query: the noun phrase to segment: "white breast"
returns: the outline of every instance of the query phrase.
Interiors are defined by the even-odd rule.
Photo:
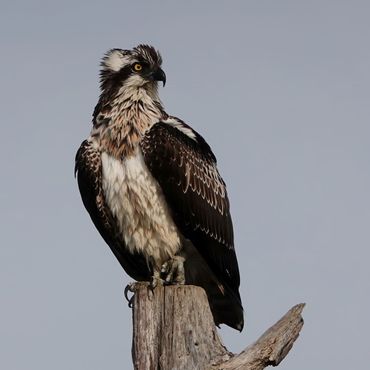
[[[121,161],[104,152],[101,157],[102,161],[102,184],[106,202],[117,222],[119,230],[125,242],[127,248],[132,252],[142,252],[148,260],[153,258],[158,267],[176,254],[180,247],[180,240],[179,233],[170,215],[168,207],[158,183],[152,176],[145,164],[141,153]]]

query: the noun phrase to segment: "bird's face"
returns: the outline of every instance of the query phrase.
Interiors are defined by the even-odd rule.
[[[101,69],[100,73],[102,90],[118,90],[122,88],[133,89],[144,87],[149,89],[156,88],[158,81],[162,81],[164,87],[166,80],[166,76],[163,70],[161,69],[162,59],[159,53],[152,46],[146,45],[140,45],[131,50],[113,49],[107,52],[101,63]]]

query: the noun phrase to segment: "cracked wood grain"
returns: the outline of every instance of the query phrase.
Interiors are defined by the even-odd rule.
[[[305,304],[296,305],[290,310],[274,325],[269,329],[255,342],[239,354],[235,355],[228,351],[219,337],[208,303],[207,296],[201,287],[183,285],[158,287],[151,291],[146,284],[138,284],[133,299],[133,330],[132,353],[135,370],[260,370],[270,365],[277,366],[287,354],[296,340],[303,325],[301,313]]]

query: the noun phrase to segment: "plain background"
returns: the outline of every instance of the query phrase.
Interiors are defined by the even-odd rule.
[[[58,370],[131,369],[131,312],[123,298],[123,289],[129,280],[95,229],[82,205],[73,174],[75,151],[91,129],[91,114],[98,97],[98,66],[103,53],[111,47],[131,48],[139,43],[151,43],[162,52],[168,84],[160,92],[167,111],[183,119],[204,136],[213,148],[230,195],[241,275],[241,292],[246,314],[246,326],[242,334],[224,327],[221,334],[227,346],[234,351],[239,351],[254,340],[293,305],[303,301],[307,303],[304,313],[305,326],[292,351],[280,366],[281,370],[358,369],[367,367],[370,300],[369,246],[370,242],[370,124],[369,120],[370,76],[370,3],[366,1],[317,0],[215,1],[2,1],[0,7],[1,68],[0,73],[1,128],[0,301],[0,368],[6,370]]]

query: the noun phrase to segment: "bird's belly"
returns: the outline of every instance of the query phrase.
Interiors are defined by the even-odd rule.
[[[149,171],[140,152],[135,155],[123,160],[118,160],[103,151],[101,158],[102,162],[102,184],[105,200],[117,223],[118,230],[126,245],[131,253],[137,252],[141,253],[158,267],[177,253],[180,248],[180,235],[172,218],[160,187]]]

